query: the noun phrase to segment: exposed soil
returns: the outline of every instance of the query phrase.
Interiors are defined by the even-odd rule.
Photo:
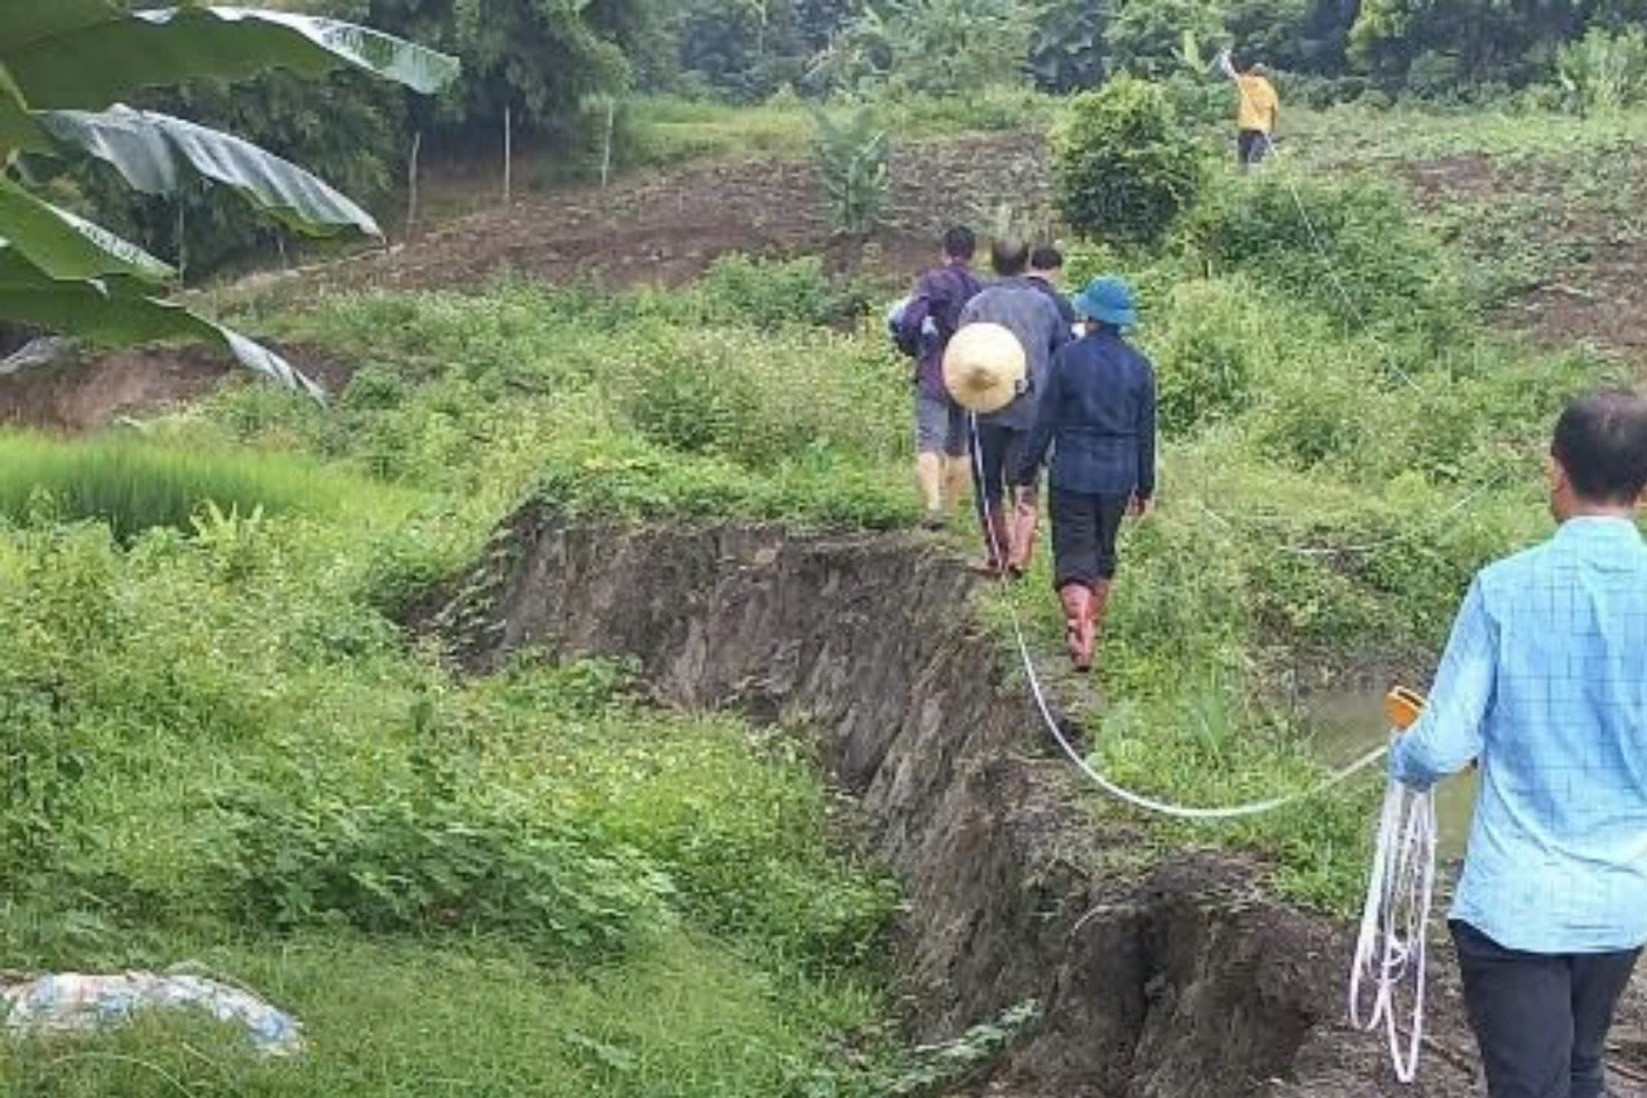
[[[912,913],[903,931],[900,971],[916,1040],[947,1039],[1025,999],[1039,999],[1044,1015],[980,1094],[1205,1098],[1400,1094],[1449,1098],[1479,1093],[1447,949],[1435,961],[1434,1045],[1416,1089],[1395,1083],[1380,1040],[1344,1027],[1342,989],[1350,946],[1347,928],[1268,899],[1263,865],[1227,855],[1183,854],[1143,867],[1139,834],[1126,825],[1093,820],[1067,767],[1045,756],[1036,715],[1006,674],[997,644],[963,612],[977,581],[923,538],[797,536],[762,527],[602,529],[563,526],[546,505],[524,508],[495,538],[482,566],[422,610],[421,625],[441,636],[452,659],[476,672],[493,671],[519,650],[636,657],[660,702],[691,708],[739,707],[755,719],[822,729],[831,774],[863,806],[873,847],[905,880]],[[1625,1043],[1641,1007],[1636,1003],[1620,1032]]]
[[[301,281],[352,287],[473,289],[504,270],[559,283],[594,277],[615,285],[678,285],[698,277],[719,257],[736,252],[762,256],[827,255],[835,268],[908,276],[932,260],[941,230],[957,220],[986,225],[1004,202],[1021,215],[1044,211],[1049,193],[1045,140],[1035,133],[1006,133],[903,146],[893,150],[888,228],[866,244],[841,241],[831,235],[826,201],[814,165],[805,159],[710,163],[618,181],[605,190],[587,187],[524,200],[435,229],[408,245],[317,270]]]
[[[82,434],[101,430],[129,416],[146,415],[186,405],[205,396],[223,384],[249,380],[250,376],[210,350],[195,345],[125,350],[98,357],[30,368],[0,378],[0,424],[58,433]],[[353,369],[310,347],[281,347],[281,352],[292,364],[335,394],[347,385]]]
[[[1499,322],[1551,348],[1587,344],[1637,363],[1647,363],[1647,237],[1618,217],[1619,194],[1571,194],[1553,163],[1518,161],[1502,165],[1483,152],[1424,161],[1380,163],[1408,182],[1421,206],[1431,211],[1459,205],[1484,211],[1509,210],[1515,215],[1505,229],[1509,235],[1506,247],[1544,253],[1537,283],[1500,308]],[[1497,257],[1490,252],[1480,258],[1491,263]]]

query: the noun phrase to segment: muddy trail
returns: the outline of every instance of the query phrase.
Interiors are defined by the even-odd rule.
[[[1444,1098],[1478,1093],[1448,951],[1437,950],[1432,1050],[1416,1090],[1396,1084],[1379,1041],[1344,1025],[1343,982],[1351,945],[1348,928],[1269,899],[1264,866],[1228,854],[1178,853],[1143,864],[1144,837],[1133,826],[1093,819],[1067,765],[1050,756],[1027,697],[1011,682],[999,645],[963,612],[979,581],[921,537],[801,536],[766,527],[608,529],[565,525],[546,504],[521,510],[494,539],[481,566],[419,611],[419,627],[439,636],[451,659],[483,674],[524,650],[634,658],[659,703],[693,709],[736,708],[758,721],[818,730],[828,772],[861,805],[869,843],[906,883],[910,913],[901,930],[897,970],[915,1041],[947,1040],[1025,1000],[1039,1000],[1043,1016],[978,1093],[1149,1098],[1408,1094]]]

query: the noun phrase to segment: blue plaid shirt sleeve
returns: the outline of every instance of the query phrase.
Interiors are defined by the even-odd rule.
[[[1410,731],[1397,742],[1391,754],[1390,773],[1395,779],[1417,789],[1427,789],[1441,778],[1459,772],[1482,753],[1485,740],[1485,724],[1494,689],[1497,670],[1495,632],[1478,578],[1471,586],[1455,624],[1423,715]]]

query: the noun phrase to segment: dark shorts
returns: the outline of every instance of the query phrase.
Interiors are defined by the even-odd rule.
[[[957,458],[966,456],[968,452],[968,429],[965,411],[946,397],[934,397],[917,388],[915,402],[915,441],[917,454],[938,453]]]
[[[1054,564],[1054,585],[1058,589],[1075,584],[1091,586],[1114,578],[1118,567],[1117,546],[1119,532],[1131,501],[1131,495],[1093,494],[1069,492],[1054,487],[1050,492],[1050,510]]]
[[[977,427],[979,477],[978,494],[993,507],[1003,502],[1008,496],[1008,490],[1018,470],[1029,436],[1027,431],[980,422]],[[1034,497],[1034,485],[1028,485],[1030,499]]]
[[[1270,137],[1262,131],[1254,130],[1241,130],[1238,137],[1238,158],[1241,165],[1257,164],[1264,159],[1270,148]]]
[[[1450,923],[1461,968],[1467,1011],[1481,1051],[1490,1098],[1598,1098],[1605,1093],[1605,1058],[1607,1038],[1620,996],[1628,984],[1641,951],[1571,955],[1536,954],[1507,949],[1467,923]]]

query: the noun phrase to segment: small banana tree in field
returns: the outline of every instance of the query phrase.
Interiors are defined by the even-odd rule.
[[[315,76],[336,67],[355,66],[424,93],[436,92],[458,75],[455,59],[370,29],[339,21],[290,13],[188,4],[166,9],[131,11],[119,0],[0,0],[0,318],[116,346],[174,337],[212,342],[245,366],[284,385],[321,396],[319,388],[271,350],[165,298],[177,272],[141,248],[40,197],[29,187],[28,165],[36,157],[92,156],[108,164],[133,188],[154,195],[171,194],[200,180],[228,187],[292,230],[323,236],[349,232],[382,236],[368,212],[305,170],[238,138],[175,117],[126,107],[119,100],[142,88],[180,83],[196,77],[242,78],[275,67]]]

